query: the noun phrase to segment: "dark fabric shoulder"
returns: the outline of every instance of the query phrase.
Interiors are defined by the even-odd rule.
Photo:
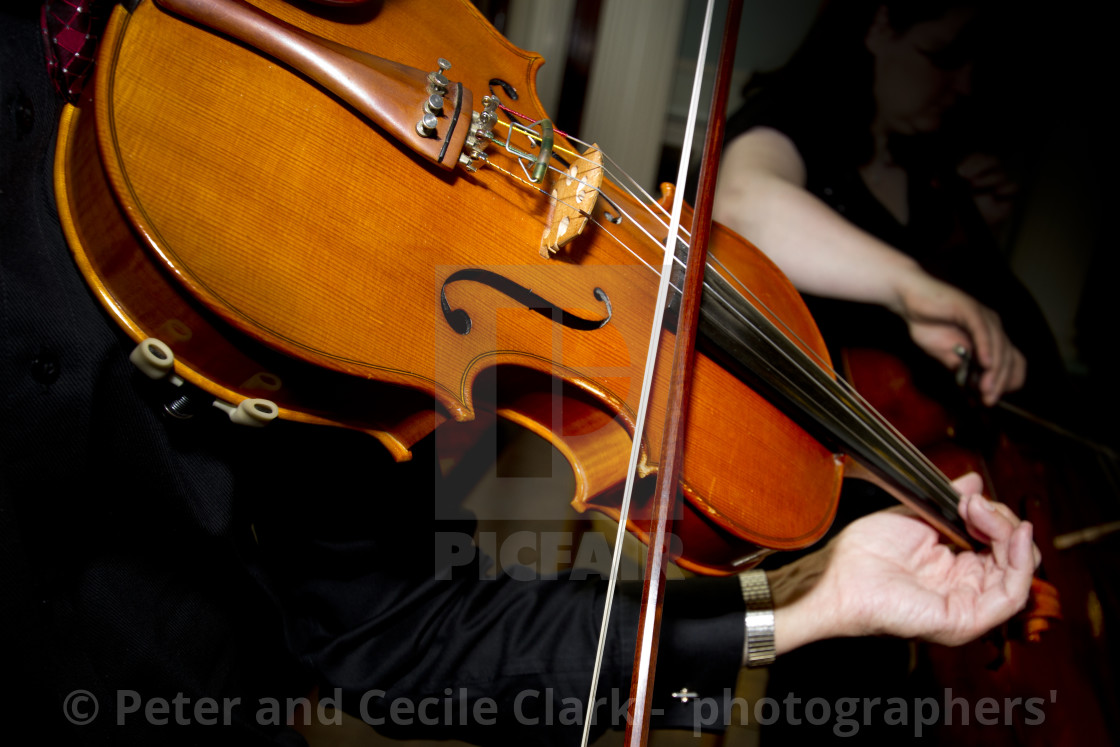
[[[790,139],[800,154],[807,170],[807,176],[811,181],[821,172],[852,169],[863,159],[869,140],[865,127],[860,127],[861,118],[851,113],[863,110],[859,102],[842,102],[835,90],[823,93],[815,88],[787,84],[779,73],[766,75],[757,85],[753,83],[746,89],[744,103],[727,120],[725,134],[725,144],[755,127],[767,127],[779,131]]]
[[[756,127],[767,127],[778,131],[790,138],[807,165],[828,157],[827,135],[804,115],[803,107],[794,106],[779,92],[761,89],[751,91],[741,107],[728,118],[725,131],[725,142],[729,143],[737,137]]]
[[[220,460],[235,443],[194,426],[170,427],[158,417],[158,397],[136,377],[126,357],[131,346],[95,301],[72,262],[55,213],[51,174],[55,129],[61,107],[47,76],[37,18],[28,13],[0,19],[0,80],[3,108],[0,130],[0,451],[0,590],[4,603],[3,640],[9,644],[7,683],[20,691],[2,699],[7,720],[33,722],[38,733],[71,744],[297,744],[303,741],[282,723],[261,725],[247,707],[234,709],[222,723],[188,726],[144,717],[143,705],[153,699],[220,700],[301,693],[307,680],[283,647],[281,620],[241,557],[244,527],[230,498],[240,478]]]

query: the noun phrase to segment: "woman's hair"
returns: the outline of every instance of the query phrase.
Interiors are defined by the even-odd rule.
[[[873,93],[873,57],[866,47],[865,39],[880,8],[885,8],[889,25],[899,34],[918,23],[939,19],[954,8],[978,8],[982,0],[827,0],[805,39],[786,65],[775,71],[754,74],[744,89],[745,113],[758,106],[781,108],[784,118],[800,123],[809,123],[826,134],[830,150],[858,164],[871,155],[870,125],[875,112]]]

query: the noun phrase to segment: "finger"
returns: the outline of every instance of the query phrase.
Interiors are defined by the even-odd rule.
[[[966,157],[958,164],[957,169],[959,175],[967,180],[971,182],[983,175],[1000,172],[998,159],[987,154],[974,153]]]
[[[968,514],[970,501],[974,498],[973,494],[965,493],[961,495],[958,505],[958,514],[964,519]],[[967,525],[967,518],[966,520],[966,527]]]
[[[970,517],[994,539],[1006,539],[1022,522],[1014,512],[1004,504],[992,501],[982,496],[977,496],[973,502],[974,511],[970,513]]]
[[[989,501],[989,505],[1008,522],[1012,529],[1017,528],[1023,521],[1010,507],[997,501]]]
[[[1000,352],[999,345],[999,336],[995,334],[990,313],[986,308],[976,303],[968,305],[963,317],[964,326],[971,337],[972,347],[972,353],[978,365],[985,369],[990,369],[993,365]]]
[[[983,482],[981,476],[975,472],[970,472],[953,480],[952,484],[955,490],[962,496],[962,500],[975,494],[976,495],[980,494],[983,488]],[[965,515],[962,502],[961,515]]]
[[[982,517],[978,523],[976,517],[983,511],[987,509],[982,508],[983,496],[977,493],[961,499],[960,514],[964,520],[967,532],[972,537],[987,546],[991,546],[995,540],[981,528],[985,521]]]
[[[959,368],[962,362],[962,352],[966,355],[973,342],[964,328],[948,324],[914,323],[911,327],[911,337],[920,348],[947,368],[953,370]]]
[[[987,382],[981,381],[981,388],[985,404],[990,406],[995,404],[1004,394],[1021,389],[1025,382],[1026,372],[1026,359],[1018,349],[1011,344],[999,368],[990,371],[991,377]]]
[[[904,307],[912,338],[924,350],[950,369],[956,369],[960,365],[959,349],[972,356],[983,373],[980,380],[981,393],[987,403],[994,403],[1002,392],[1011,371],[1009,353],[1013,348],[1003,331],[1002,325],[997,314],[958,289],[930,278],[924,278],[925,284],[919,285],[917,291],[907,292]]]
[[[969,328],[972,338],[974,352],[973,357],[981,371],[977,385],[983,402],[989,406],[994,404],[1002,394],[1008,374],[1004,339],[998,326],[985,323],[978,326]]]
[[[1023,387],[1025,383],[1027,371],[1027,361],[1023,353],[1016,348],[1014,350],[1014,362],[1012,374],[1009,378],[1006,391],[1015,391]]]
[[[1006,365],[1003,361],[997,359],[997,365],[986,370],[981,378],[979,386],[982,400],[986,406],[993,406],[1002,395],[1007,375]]]
[[[1010,538],[1008,555],[1011,574],[1008,585],[1009,591],[1025,600],[1029,591],[1034,573],[1038,566],[1038,561],[1036,557],[1037,550],[1033,541],[1033,525],[1029,522],[1023,522],[1016,529]]]
[[[999,567],[1004,568],[1009,565],[1009,541],[1019,522],[1014,522],[994,504],[980,496],[975,496],[968,502],[968,515],[964,517],[968,528],[979,539],[989,543],[992,555]]]
[[[990,168],[981,171],[977,171],[966,177],[970,187],[974,193],[981,192],[998,192],[1014,188],[1015,184],[1007,178],[1006,174],[1000,170]]]
[[[967,522],[969,514],[969,504],[975,501],[982,501],[981,508],[990,509],[997,513],[1014,529],[1023,521],[1010,507],[1003,503],[995,501],[989,501],[983,497],[982,493],[984,486],[982,477],[977,472],[969,472],[953,481],[953,487],[962,497],[957,509],[959,513]]]
[[[1007,564],[999,567],[1000,574],[999,581],[985,590],[983,601],[979,608],[977,624],[980,629],[989,629],[1002,622],[1026,606],[1031,589],[1034,570],[1031,554],[1032,542],[1032,526],[1025,521],[1013,533],[1008,542]]]
[[[1002,331],[1002,326],[995,314],[983,313],[983,317],[985,338],[987,342],[987,355],[982,357],[978,343],[977,360],[985,371],[981,378],[980,387],[984,402],[989,405],[997,401],[1002,391],[1004,381],[1007,375],[1007,354],[1009,343]]]
[[[1024,357],[1006,335],[997,316],[993,321],[992,335],[994,359],[991,367],[981,379],[981,390],[985,404],[994,405],[1004,393],[1020,388],[1025,380],[1026,361]]]
[[[1007,180],[995,187],[995,195],[1002,200],[1008,200],[1017,195],[1020,191],[1020,186],[1016,181]]]

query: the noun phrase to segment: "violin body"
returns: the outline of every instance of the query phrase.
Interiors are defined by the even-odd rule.
[[[941,742],[962,745],[1072,745],[1113,743],[1116,734],[1117,688],[1107,628],[1116,615],[1101,604],[1097,589],[1108,595],[1109,577],[1096,573],[1087,556],[1055,547],[1055,537],[1088,521],[1091,488],[1084,469],[1066,470],[1064,452],[1070,447],[1018,428],[998,426],[997,413],[972,404],[946,371],[919,359],[913,366],[890,353],[873,349],[847,349],[842,353],[846,376],[871,404],[949,476],[977,472],[984,480],[986,494],[1031,522],[1042,559],[1029,607],[997,632],[961,647],[924,646],[924,656],[936,682],[972,705],[988,697],[1000,704],[1031,705],[1037,712],[1020,711],[1011,719],[977,727],[960,719],[940,722]]]
[[[612,511],[625,476],[655,300],[665,228],[648,206],[606,180],[584,233],[549,258],[538,251],[552,205],[547,183],[538,188],[495,136],[487,164],[476,171],[446,170],[424,159],[306,77],[255,50],[143,1],[131,14],[118,7],[102,42],[96,77],[81,106],[65,114],[55,168],[60,215],[79,266],[97,295],[133,339],[160,338],[175,352],[175,373],[213,398],[232,403],[267,396],[286,419],[357,429],[374,435],[398,458],[445,421],[471,421],[479,411],[493,412],[541,434],[568,459],[576,478],[575,506]],[[683,546],[678,562],[694,571],[724,574],[749,567],[765,548],[803,548],[823,535],[835,512],[843,461],[711,356],[697,355],[681,483],[687,505],[675,531]],[[453,63],[446,75],[480,97],[491,90],[530,121],[544,118],[532,82],[542,59],[512,47],[467,3],[382,2],[351,8],[305,10],[277,0],[255,0],[262,9],[318,37],[422,70],[435,70],[438,57]],[[824,344],[796,291],[756,248],[717,225],[710,247],[732,286],[752,292],[810,353],[826,361]],[[657,371],[640,475],[655,473],[668,372]],[[557,134],[557,147],[575,155],[579,149]],[[660,344],[671,351],[671,333]]]

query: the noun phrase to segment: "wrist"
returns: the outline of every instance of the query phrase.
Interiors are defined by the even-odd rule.
[[[914,296],[921,293],[921,285],[928,284],[930,277],[917,261],[910,257],[896,252],[892,261],[884,265],[885,281],[886,296],[881,304],[891,311],[905,318],[910,312]]]
[[[774,642],[776,655],[781,655],[818,640],[844,634],[838,628],[835,618],[837,606],[822,598],[823,591],[820,584],[827,564],[826,551],[820,551],[768,573],[775,618],[774,622],[775,628]]]

